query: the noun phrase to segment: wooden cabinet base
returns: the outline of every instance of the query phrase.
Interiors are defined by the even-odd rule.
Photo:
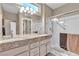
[[[50,44],[49,46],[50,42],[49,42],[51,37],[49,36],[43,36],[41,37],[34,38],[28,39],[22,40],[22,38],[19,42],[19,40],[17,41],[11,42],[0,44],[0,55],[3,56],[43,56],[47,54],[50,50],[49,51]]]

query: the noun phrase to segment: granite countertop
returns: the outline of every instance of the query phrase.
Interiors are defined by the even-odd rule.
[[[0,39],[0,44],[4,43],[17,41],[22,40],[31,39],[40,37],[52,35],[50,34],[29,34],[25,35],[16,35],[15,37],[7,39],[6,38],[1,40]]]
[[[43,38],[41,39],[45,38],[43,39],[48,38],[49,38],[53,35],[49,34],[39,34],[41,35],[37,34],[30,34],[26,35],[17,35],[16,37],[8,39],[5,38],[4,40],[0,40],[0,52],[8,51],[8,50],[20,47],[26,45],[30,44],[28,43],[31,42],[32,39],[34,42],[34,38],[36,42],[36,38],[37,39],[41,38],[39,39]]]

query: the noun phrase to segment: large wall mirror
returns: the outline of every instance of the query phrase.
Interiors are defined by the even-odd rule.
[[[41,22],[42,24],[40,14],[36,14],[40,11],[38,10],[39,11],[34,14],[35,15],[29,14],[26,15],[25,13],[20,13],[19,7],[18,9],[16,6],[16,4],[3,3],[2,6],[2,37],[11,37],[9,38],[16,36],[16,37],[22,34],[23,35],[28,34],[32,34],[30,33],[35,34],[42,32],[40,30],[42,25]],[[36,5],[37,8],[35,9],[39,9],[38,8]],[[35,5],[34,4],[34,6],[35,6]],[[8,7],[8,8],[7,9],[7,7]],[[33,7],[32,6],[32,8],[33,8]],[[23,14],[23,15],[22,16],[22,14]]]
[[[2,36],[7,37],[16,36],[14,35],[19,35],[21,33],[18,34],[16,33],[18,29],[16,28],[20,26],[19,24],[17,27],[17,22],[15,21],[10,20],[6,19],[3,19],[2,22]],[[31,19],[27,18],[23,18],[22,20],[23,24],[22,25],[21,23],[22,27],[21,29],[24,31],[22,31],[24,36],[24,34],[31,34]],[[18,20],[18,22],[19,22],[19,21]]]

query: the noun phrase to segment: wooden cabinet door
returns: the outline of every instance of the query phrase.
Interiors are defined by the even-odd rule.
[[[60,47],[66,50],[67,50],[67,34],[63,33],[60,33]]]
[[[39,47],[37,47],[35,48],[30,50],[30,56],[34,56],[38,54],[39,54]]]
[[[76,35],[71,35],[71,34],[67,36],[67,49],[72,52],[77,53],[77,46],[78,42],[77,44],[78,40],[78,36]]]
[[[18,55],[19,56],[29,56],[29,51],[25,51],[25,52]]]
[[[46,44],[42,44],[44,45],[40,45],[40,56],[45,56],[46,54]]]
[[[76,53],[79,54],[79,35],[78,37],[77,44]]]
[[[49,41],[47,44],[46,51],[47,49],[46,54],[47,54],[51,52],[51,46]]]

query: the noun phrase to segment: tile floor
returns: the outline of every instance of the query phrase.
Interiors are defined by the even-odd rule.
[[[67,51],[63,49],[58,47],[55,47],[51,49],[51,53],[49,53],[45,56],[79,56],[79,55],[76,54],[69,51]]]
[[[52,53],[49,53],[45,56],[56,56]]]

